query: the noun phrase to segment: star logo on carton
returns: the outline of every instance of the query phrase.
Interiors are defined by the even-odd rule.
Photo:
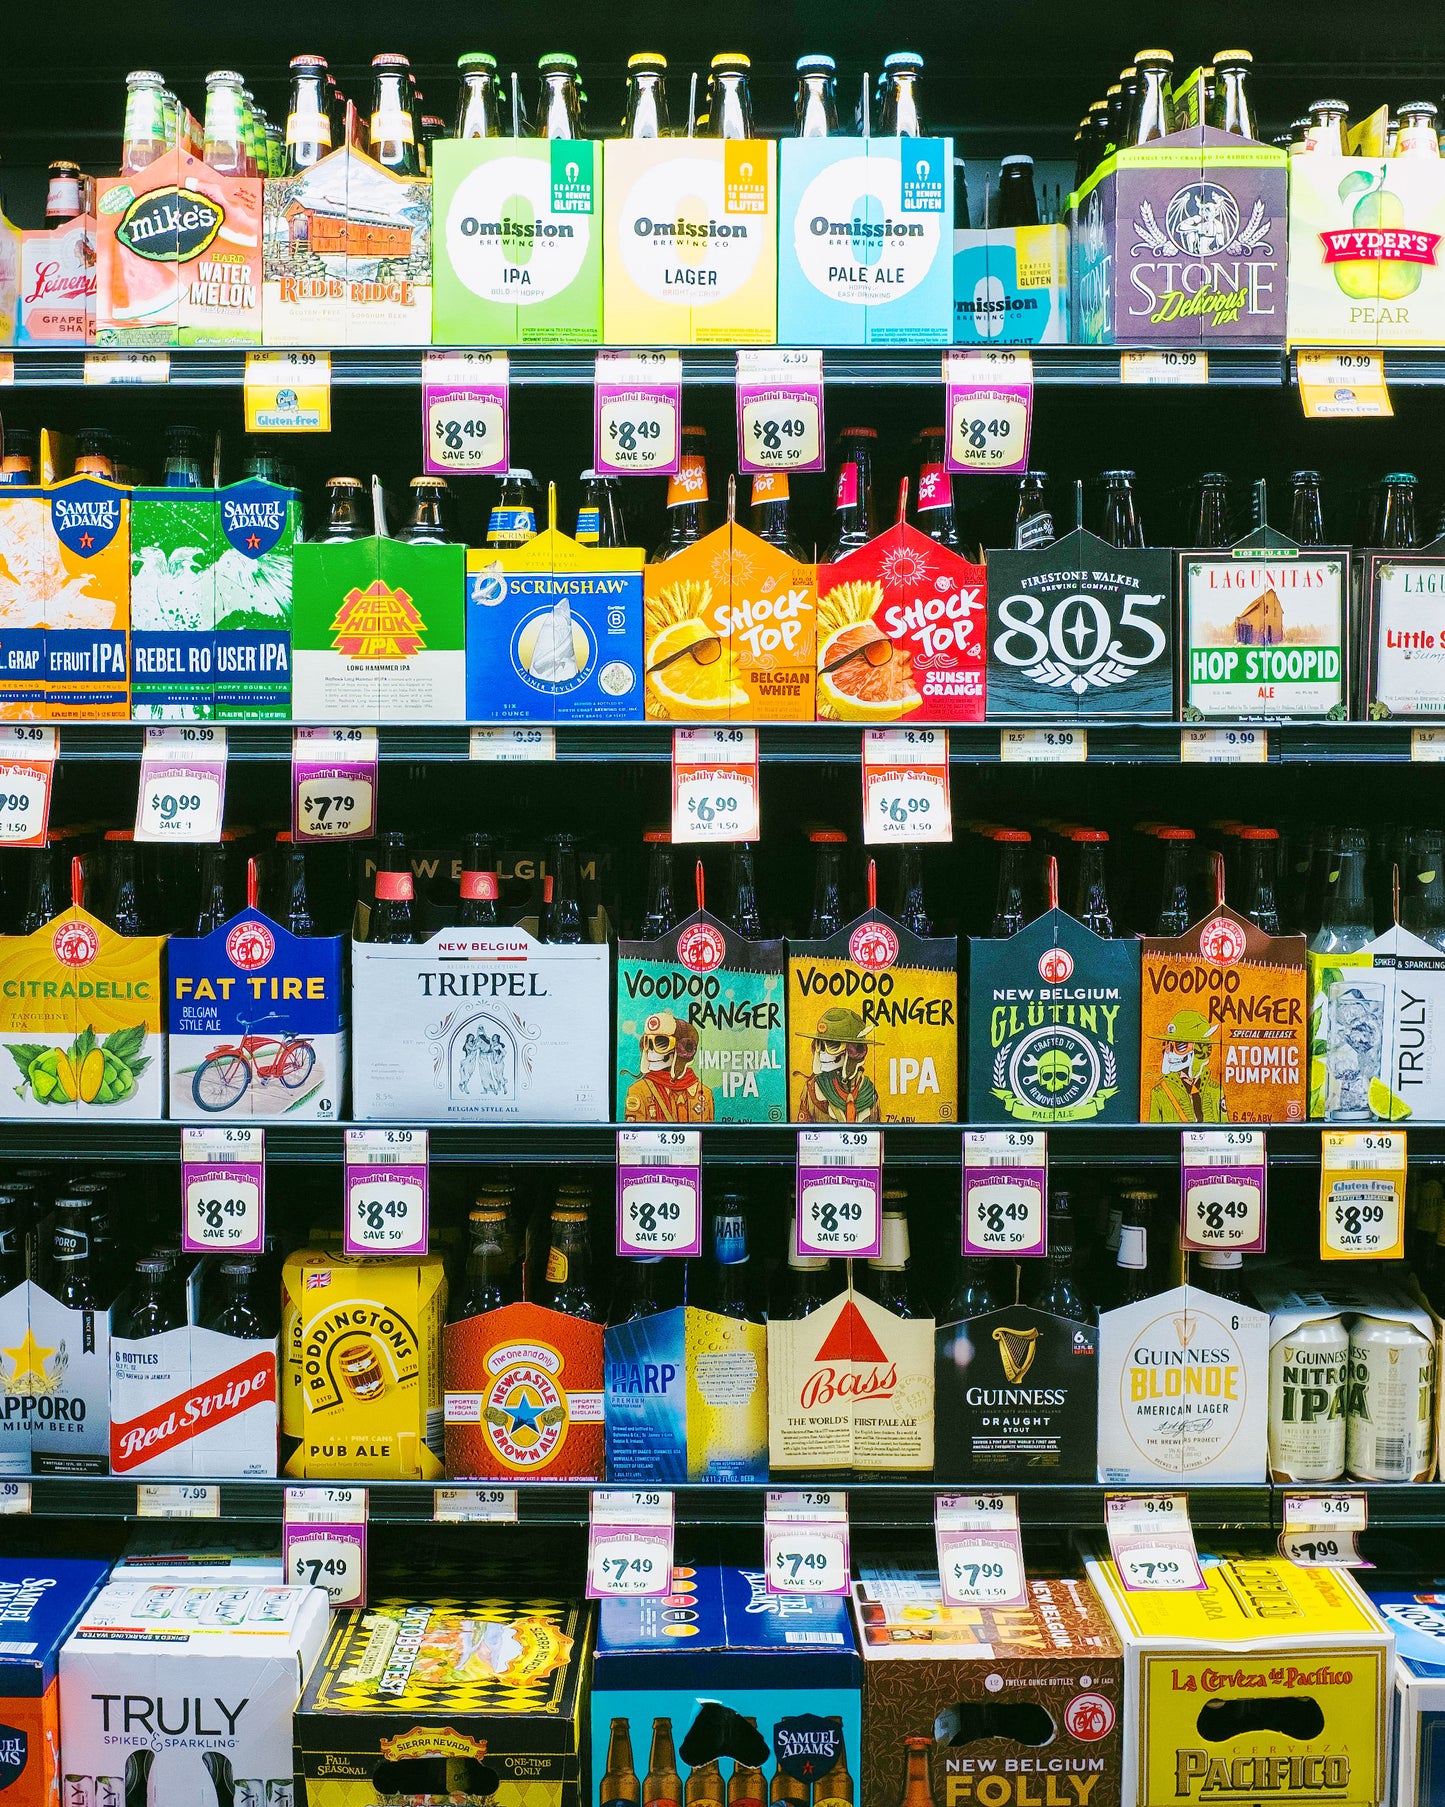
[[[27,1327],[26,1335],[17,1346],[0,1349],[0,1353],[11,1363],[11,1373],[3,1379],[3,1391],[13,1394],[29,1393],[44,1390],[49,1385],[44,1362],[54,1353],[54,1348],[41,1346],[37,1341],[32,1330]]]
[[[409,594],[404,589],[393,590],[378,579],[363,589],[355,588],[348,592],[331,626],[334,634],[332,648],[347,657],[364,660],[406,660],[421,652],[426,625]]]
[[[88,551],[93,547],[94,541],[94,537],[89,533],[83,533],[80,537],[79,543],[82,550]]]

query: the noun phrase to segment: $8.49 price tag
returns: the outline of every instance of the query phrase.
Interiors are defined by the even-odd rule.
[[[509,361],[506,352],[473,351],[467,352],[427,352],[423,365],[424,471],[433,474],[501,474],[509,466]]]
[[[955,350],[943,353],[943,376],[946,387],[945,469],[955,473],[1013,473],[1027,470],[1033,398],[1033,373],[1029,352]]]
[[[673,1567],[674,1501],[671,1492],[631,1490],[597,1490],[591,1496],[586,1597],[591,1598],[655,1596],[669,1593]]]
[[[1363,1492],[1334,1492],[1330,1493],[1285,1493],[1283,1508],[1283,1527],[1277,1543],[1282,1556],[1300,1566],[1372,1567],[1358,1552],[1357,1536],[1367,1527],[1367,1495]]]
[[[624,1256],[695,1256],[701,1254],[700,1177],[700,1132],[696,1130],[621,1130],[617,1134],[617,1253]]]
[[[594,467],[599,475],[674,474],[680,469],[681,364],[677,352],[600,352],[596,358],[594,399]]]
[[[375,834],[379,760],[377,731],[373,726],[350,727],[297,727],[293,733],[292,774],[292,836],[298,843],[370,838]]]
[[[1263,1129],[1185,1129],[1181,1147],[1181,1246],[1188,1249],[1263,1252],[1265,1245],[1265,1142]]]
[[[769,1491],[765,1511],[764,1548],[767,1591],[775,1593],[848,1594],[851,1568],[847,1496],[844,1492]]]
[[[864,843],[951,842],[948,732],[946,728],[865,729],[863,736],[863,793]]]
[[[1187,1496],[1181,1492],[1124,1495],[1110,1494],[1106,1500],[1106,1526],[1112,1555],[1125,1591],[1199,1591],[1205,1588],[1188,1513]]]
[[[10,724],[0,729],[0,847],[44,846],[47,840],[51,793],[58,747],[56,728],[48,725]]]
[[[173,843],[209,843],[221,839],[227,766],[226,729],[212,726],[147,727],[142,755],[134,837],[137,842]]]
[[[182,1129],[184,1214],[183,1223],[183,1248],[186,1252],[236,1254],[261,1253],[264,1249],[264,1130],[259,1126],[237,1125]]]
[[[287,1486],[284,1497],[283,1560],[287,1584],[324,1588],[334,1608],[365,1605],[366,1585],[367,1496],[365,1488],[314,1486]]]
[[[757,734],[753,728],[678,728],[673,734],[673,778],[672,843],[749,842],[759,839],[759,776]]]
[[[854,1130],[800,1130],[798,1144],[795,1252],[801,1256],[865,1258],[881,1254],[881,1197],[882,1131],[874,1129]]]
[[[966,1131],[964,1149],[963,1254],[971,1256],[1004,1256],[1014,1259],[1047,1255],[1047,1137],[1042,1130]]]
[[[822,356],[820,351],[776,348],[740,349],[737,354],[737,397],[739,470],[753,473],[822,471],[825,467]]]
[[[1407,1161],[1406,1135],[1403,1129],[1346,1131],[1325,1129],[1322,1134],[1320,1218],[1320,1254],[1322,1259],[1391,1259],[1404,1255],[1404,1202]]]
[[[428,1251],[428,1134],[424,1129],[347,1130],[345,1149],[345,1182],[344,1253],[424,1256]]]
[[[945,1603],[956,1605],[1014,1606],[1026,1604],[1023,1556],[1015,1496],[1006,1494],[979,1494],[954,1496],[940,1495],[935,1500],[935,1531],[940,1577]]]

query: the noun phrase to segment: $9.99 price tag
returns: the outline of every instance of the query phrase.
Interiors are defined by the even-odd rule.
[[[645,1257],[661,1255],[696,1256],[701,1254],[700,1179],[700,1132],[696,1130],[620,1130],[617,1136],[617,1253],[622,1256]],[[669,1050],[659,1047],[658,1054],[672,1060]]]
[[[376,1254],[419,1256],[428,1253],[428,1135],[424,1129],[347,1130],[345,1149],[345,1180],[344,1253],[357,1255]]]
[[[935,1529],[940,1578],[946,1604],[1012,1606],[1026,1604],[1023,1557],[1015,1496],[1006,1494],[980,1494],[956,1496],[940,1495],[935,1500]]]
[[[774,1593],[848,1594],[851,1565],[846,1493],[841,1492],[769,1491],[765,1511],[764,1544],[767,1590]]]
[[[1112,1555],[1125,1591],[1202,1591],[1206,1585],[1198,1560],[1185,1493],[1154,1493],[1125,1495],[1111,1494],[1106,1498],[1106,1526]]]
[[[187,1253],[258,1254],[264,1251],[264,1130],[257,1125],[190,1127],[182,1130],[183,1188],[184,1195],[183,1248]]]
[[[597,1490],[591,1496],[586,1596],[590,1598],[653,1596],[668,1594],[671,1585],[674,1535],[674,1502],[672,1493],[631,1490]]]
[[[1228,1129],[1184,1130],[1181,1148],[1181,1244],[1185,1249],[1261,1252],[1265,1249],[1265,1143],[1263,1129]]]
[[[867,845],[951,840],[948,731],[942,728],[865,729],[863,740],[864,840]]]
[[[759,778],[757,734],[753,728],[678,728],[673,735],[673,778],[672,843],[751,842],[759,838]]]
[[[798,1146],[795,1252],[801,1256],[871,1257],[881,1254],[881,1197],[882,1131],[874,1129],[860,1130],[800,1130]]]
[[[946,389],[945,469],[953,473],[1013,473],[1027,470],[1033,398],[1033,372],[1028,351],[945,351],[942,370]]]
[[[1005,1256],[1012,1259],[1047,1255],[1047,1133],[1033,1130],[966,1131],[964,1149],[963,1254],[970,1256]]]
[[[595,364],[594,467],[599,475],[674,474],[680,469],[681,362],[677,352],[599,352]]]
[[[424,470],[431,474],[501,474],[509,465],[509,360],[505,352],[471,351],[467,352],[427,352],[423,366]]]
[[[825,468],[822,357],[820,351],[776,348],[740,349],[737,354],[737,396],[739,469],[746,473],[821,471]]]
[[[134,839],[138,842],[169,843],[209,843],[221,839],[227,764],[226,728],[209,726],[147,727],[142,755]]]
[[[1404,1254],[1404,1202],[1407,1160],[1406,1135],[1403,1130],[1326,1131],[1322,1135],[1320,1219],[1320,1253],[1322,1259],[1396,1259]]]
[[[283,1558],[286,1583],[324,1588],[334,1609],[365,1604],[366,1582],[367,1496],[365,1488],[314,1486],[286,1486],[284,1499]]]
[[[292,772],[292,836],[297,843],[369,838],[375,834],[378,779],[378,737],[375,727],[297,727],[293,733]]]
[[[1282,1556],[1300,1566],[1372,1567],[1359,1553],[1356,1536],[1367,1527],[1367,1495],[1362,1492],[1334,1492],[1330,1493],[1285,1493],[1283,1509],[1283,1528],[1277,1543]]]
[[[47,838],[51,794],[57,751],[57,730],[50,725],[12,724],[0,729],[0,847],[43,846]]]

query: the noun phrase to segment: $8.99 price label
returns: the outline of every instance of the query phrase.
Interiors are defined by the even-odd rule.
[[[423,373],[424,469],[431,474],[500,474],[509,464],[509,364],[507,354],[499,352],[432,352],[425,355]]]
[[[1320,1219],[1320,1253],[1322,1259],[1396,1259],[1404,1254],[1404,1201],[1407,1165],[1406,1133],[1402,1130],[1325,1131],[1322,1136]]]
[[[1200,1567],[1188,1512],[1187,1497],[1183,1492],[1108,1496],[1106,1500],[1106,1526],[1112,1555],[1125,1591],[1201,1591],[1206,1585]]]
[[[428,1136],[425,1130],[347,1130],[346,1134],[346,1206],[344,1220],[344,1252],[350,1254],[426,1255],[428,1248]]]
[[[673,739],[673,783],[672,838],[674,844],[749,842],[759,839],[759,773],[756,729],[746,728],[707,728],[703,729],[675,729]]]
[[[264,1129],[249,1124],[187,1128],[182,1131],[184,1216],[183,1247],[187,1252],[260,1253],[264,1250]]]
[[[882,1131],[875,1130],[799,1131],[794,1251],[801,1256],[864,1258],[881,1254],[881,1191]]]
[[[954,473],[1015,473],[1027,469],[1032,410],[1032,367],[1028,352],[945,352],[943,362],[946,398],[945,468]]]

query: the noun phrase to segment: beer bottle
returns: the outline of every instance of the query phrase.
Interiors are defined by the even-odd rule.
[[[140,886],[138,881],[133,830],[108,830],[104,838],[103,892],[94,911],[120,935],[138,936],[146,933]]]
[[[683,1785],[677,1767],[670,1719],[658,1718],[654,1719],[648,1772],[643,1783],[642,1796],[644,1807],[657,1803],[661,1807],[683,1807]]]
[[[1038,226],[1039,218],[1033,157],[1016,153],[1002,158],[1000,166],[997,225],[1006,228]]]
[[[35,433],[28,428],[7,427],[4,434],[3,455],[0,459],[0,486],[27,486],[35,483],[37,441]]]
[[[772,1779],[768,1797],[771,1803],[801,1803],[807,1807],[811,1796],[807,1782],[792,1777],[778,1765]]]
[[[135,1263],[131,1306],[120,1335],[130,1340],[139,1340],[184,1327],[187,1321],[185,1302],[177,1277],[168,1261],[151,1257],[143,1257]]]
[[[488,53],[474,50],[458,57],[459,91],[454,138],[458,140],[492,138],[503,136],[496,59]]]
[[[726,1787],[717,1758],[711,1758],[692,1767],[687,1778],[685,1793],[686,1807],[725,1807],[726,1797]]]
[[[581,901],[576,836],[560,832],[548,840],[553,853],[549,864],[553,887],[546,914],[546,932],[544,938],[550,944],[576,945],[587,941],[586,926]]]
[[[1247,1302],[1242,1277],[1243,1255],[1239,1250],[1213,1249],[1196,1253],[1192,1259],[1192,1284],[1197,1288],[1223,1300],[1239,1304]]]
[[[497,927],[499,920],[499,877],[494,847],[491,838],[479,832],[467,835],[460,877],[460,903],[457,920],[460,927]]]
[[[49,165],[47,195],[45,210],[45,228],[54,231],[82,213],[82,178],[78,165],[70,161],[58,160]]]
[[[929,1768],[929,1756],[933,1743],[931,1736],[911,1735],[904,1738],[905,1755],[905,1777],[898,1807],[934,1807]]]
[[[411,508],[408,517],[397,535],[398,539],[409,543],[441,545],[451,543],[444,516],[450,499],[446,480],[438,476],[423,475],[413,478],[410,483]]]
[[[674,1308],[683,1303],[681,1269],[691,1263],[677,1263],[661,1255],[620,1258],[617,1266],[614,1296],[607,1319],[608,1327],[614,1327],[641,1320]]]
[[[268,881],[269,913],[293,934],[302,937],[311,937],[321,933],[309,899],[306,847],[294,843],[291,831],[279,831],[274,838],[275,853],[274,874]]]
[[[53,832],[50,846],[29,851],[26,900],[19,927],[21,936],[32,934],[54,919],[65,906],[68,896],[62,882],[61,867],[65,857]]]
[[[1175,130],[1175,118],[1170,91],[1170,84],[1173,72],[1173,56],[1168,50],[1148,49],[1136,53],[1134,60],[1138,81],[1138,90],[1131,103],[1121,143],[1125,147],[1138,147],[1169,135]]]
[[[1401,868],[1400,923],[1411,933],[1437,947],[1445,948],[1445,871],[1441,868],[1445,855],[1445,837],[1438,829],[1417,830],[1410,832],[1407,856]]]
[[[641,1788],[635,1769],[630,1737],[630,1721],[625,1717],[613,1717],[610,1722],[607,1765],[598,1787],[599,1807],[609,1807],[613,1803],[623,1804],[627,1807],[637,1807],[641,1800]]]
[[[627,101],[623,136],[630,139],[652,139],[670,136],[671,132],[665,87],[667,59],[658,52],[642,51],[629,57],[627,65]]]
[[[247,141],[242,77],[234,71],[220,70],[207,75],[204,126],[203,161],[219,175],[246,176],[257,174]]]
[[[751,1261],[745,1198],[737,1192],[726,1192],[713,1209],[710,1223],[711,1259],[703,1275],[699,1289],[701,1305],[716,1314],[740,1322],[763,1323],[764,1316],[759,1295],[755,1269]]]
[[[1157,837],[1163,848],[1163,860],[1160,900],[1152,933],[1160,937],[1177,937],[1186,933],[1194,918],[1189,892],[1189,864],[1196,837],[1194,831],[1187,828],[1167,826],[1157,830]]]
[[[732,1775],[729,1779],[727,1798],[728,1807],[766,1807],[767,1795],[767,1785],[761,1768],[735,1759]],[[748,1716],[747,1723],[756,1729],[756,1719]]]
[[[1228,524],[1228,479],[1223,472],[1206,472],[1198,481],[1192,515],[1190,544],[1197,549],[1227,547],[1231,542]]]
[[[490,1206],[471,1210],[469,1214],[469,1244],[464,1273],[451,1321],[458,1322],[517,1301],[521,1298],[521,1276],[509,1244],[506,1208]]]
[[[26,1241],[31,1219],[29,1201],[22,1193],[0,1190],[0,1299],[27,1278],[28,1268]]]
[[[1325,541],[1319,472],[1315,470],[1298,470],[1291,474],[1291,502],[1289,536],[1300,545],[1323,545]]]
[[[536,1302],[542,1306],[589,1322],[604,1322],[604,1315],[593,1295],[593,1276],[587,1211],[564,1204],[560,1200],[551,1211],[551,1237],[544,1277]]]
[[[288,176],[296,175],[313,166],[333,148],[332,123],[330,115],[327,60],[321,56],[306,54],[291,58],[292,88],[285,129],[285,155],[283,173]]]
[[[219,1271],[219,1298],[213,1312],[202,1317],[201,1326],[223,1334],[249,1340],[269,1340],[277,1335],[280,1326],[262,1265],[257,1259],[237,1259],[222,1262]]]
[[[623,512],[621,489],[617,478],[601,475],[590,469],[580,475],[584,488],[582,501],[579,506],[574,537],[581,543],[607,548],[623,547],[629,543]]]
[[[1325,875],[1325,890],[1319,928],[1309,941],[1310,951],[1317,953],[1350,953],[1358,951],[1374,938],[1374,927],[1366,883],[1366,836],[1358,829],[1347,828],[1336,831]]]
[[[757,536],[799,562],[808,562],[805,550],[793,534],[790,522],[790,497],[788,476],[783,473],[755,473],[751,479],[750,512],[750,528]]]
[[[363,520],[363,485],[355,477],[335,477],[326,482],[326,520],[317,539],[321,544],[353,541],[370,535],[371,529]]]
[[[200,904],[195,932],[198,938],[214,932],[234,914],[232,906],[232,886],[229,851],[234,835],[232,831],[225,831],[220,841],[207,844],[201,849],[200,866]]]
[[[828,1723],[837,1728],[837,1760],[833,1767],[814,1783],[813,1807],[854,1807],[854,1783],[847,1766],[842,1719],[829,1716]]]
[[[1071,837],[1078,850],[1074,905],[1073,914],[1090,931],[1104,938],[1113,938],[1114,932],[1112,915],[1107,894],[1104,849],[1110,841],[1107,831],[1092,829],[1075,829]]]
[[[1104,138],[1104,153],[1107,157],[1118,151],[1124,144],[1130,113],[1139,92],[1137,68],[1131,64],[1121,72],[1119,80],[1107,87],[1105,93]]]
[[[1243,857],[1242,886],[1242,913],[1268,935],[1280,934],[1280,919],[1276,893],[1276,851],[1279,839],[1278,829],[1247,826],[1240,830],[1241,853]]]
[[[409,58],[398,53],[382,53],[373,57],[374,84],[367,148],[373,159],[397,176],[417,176],[423,173],[414,117]]]
[[[203,488],[202,468],[201,435],[196,428],[185,425],[175,425],[166,429],[163,480],[164,488]]]
[[[1416,506],[1417,478],[1411,473],[1397,472],[1387,475],[1383,481],[1383,501],[1378,533],[1378,547],[1387,550],[1409,550],[1418,545]]]
[[[1342,100],[1326,98],[1309,104],[1308,121],[1301,150],[1307,153],[1335,157],[1344,157],[1347,153],[1348,104]]]
[[[944,429],[930,425],[917,434],[918,462],[915,490],[916,526],[929,538],[963,556],[966,552],[958,530],[952,477],[944,464]]]
[[[873,460],[878,435],[875,428],[853,426],[844,429],[840,436],[839,459],[835,482],[835,539],[825,562],[835,562],[851,550],[866,544],[874,537]]]
[[[809,840],[814,848],[814,881],[812,910],[809,929],[809,939],[820,940],[837,933],[844,924],[841,865],[843,848],[848,838],[841,830],[815,829],[809,833]]]
[[[749,88],[750,59],[742,53],[724,52],[712,57],[706,136],[728,139],[751,139],[754,135],[752,106]]]
[[[1094,1322],[1095,1314],[1078,1289],[1074,1272],[1076,1241],[1071,1195],[1062,1190],[1052,1199],[1048,1217],[1048,1252],[1043,1262],[1025,1264],[1031,1281],[1024,1302],[1039,1311],[1078,1322]]]
[[[864,1261],[861,1275],[855,1270],[855,1284],[873,1301],[897,1317],[908,1319],[925,1319],[931,1316],[910,1267],[910,1245],[906,1207],[907,1193],[901,1189],[891,1188],[884,1193],[880,1238],[880,1254]]]
[[[537,535],[537,526],[532,473],[528,468],[508,468],[503,478],[500,495],[489,516],[486,538],[487,546],[521,545]]]
[[[1248,77],[1252,67],[1252,53],[1242,49],[1230,49],[1216,53],[1213,62],[1215,86],[1206,111],[1205,124],[1249,140],[1255,137],[1254,120],[1248,93]]]
[[[415,881],[410,858],[403,835],[391,830],[382,837],[374,879],[374,896],[370,911],[368,941],[380,945],[405,945],[418,939],[415,908]]]
[[[787,1243],[786,1265],[779,1277],[777,1292],[768,1316],[783,1321],[799,1321],[814,1313],[837,1296],[841,1282],[835,1274],[833,1258],[817,1255],[801,1255],[796,1252],[796,1218],[790,1225]]]
[[[538,70],[541,81],[537,137],[549,139],[580,139],[582,134],[577,58],[565,53],[549,53],[539,58]]]
[[[722,918],[735,933],[748,940],[762,940],[762,927],[756,889],[752,843],[734,842],[729,845],[727,886]]]
[[[1399,111],[1399,127],[1393,154],[1397,156],[1415,156],[1439,158],[1440,148],[1437,124],[1438,108],[1427,100],[1401,104]]]
[[[1156,1194],[1133,1188],[1122,1195],[1123,1212],[1116,1262],[1116,1307],[1133,1304],[1151,1296],[1153,1291],[1149,1278],[1149,1219]]]
[[[797,83],[795,106],[795,137],[800,138],[824,138],[838,134],[836,102],[836,62],[831,56],[819,54],[800,57],[795,64]]]
[[[643,841],[647,852],[646,897],[644,912],[639,929],[639,939],[646,941],[656,940],[676,927],[682,915],[674,894],[674,867],[670,830],[653,829],[644,832]]]
[[[1145,542],[1136,508],[1133,486],[1134,472],[1120,470],[1101,473],[1105,485],[1104,516],[1101,537],[1117,548],[1143,547]]]
[[[117,474],[112,435],[106,428],[80,428],[76,435],[74,467],[74,474],[114,480]]]
[[[78,1195],[58,1197],[54,1204],[49,1238],[50,1280],[47,1289],[65,1308],[82,1311],[99,1309],[102,1304],[96,1282],[92,1229],[94,1202],[90,1197]]]
[[[932,923],[924,892],[922,854],[917,844],[903,846],[899,851],[894,916],[915,935],[926,938],[932,934]]]
[[[164,154],[167,149],[164,94],[164,78],[156,71],[141,70],[129,73],[126,78],[126,99],[120,174],[127,175],[139,173]]]
[[[880,79],[880,97],[881,105],[879,135],[883,137],[925,137],[918,106],[917,86],[924,64],[922,56],[912,52],[900,51],[885,56]]]
[[[710,529],[706,456],[706,432],[702,426],[683,425],[679,472],[669,476],[667,494],[667,530],[665,538],[653,555],[651,563],[663,562],[703,538]]]
[[[1107,100],[1100,100],[1090,104],[1086,112],[1082,138],[1080,164],[1082,172],[1075,186],[1081,188],[1113,147],[1109,132],[1109,104]]]
[[[998,879],[995,905],[990,932],[991,938],[1004,938],[1018,933],[1029,919],[1026,896],[1026,864],[1032,839],[1028,831],[1002,829],[994,831],[992,838],[999,851]]]
[[[953,1292],[943,1314],[942,1322],[955,1323],[990,1312],[1011,1301],[1000,1296],[994,1285],[996,1270],[1004,1265],[993,1257],[959,1256]]]

